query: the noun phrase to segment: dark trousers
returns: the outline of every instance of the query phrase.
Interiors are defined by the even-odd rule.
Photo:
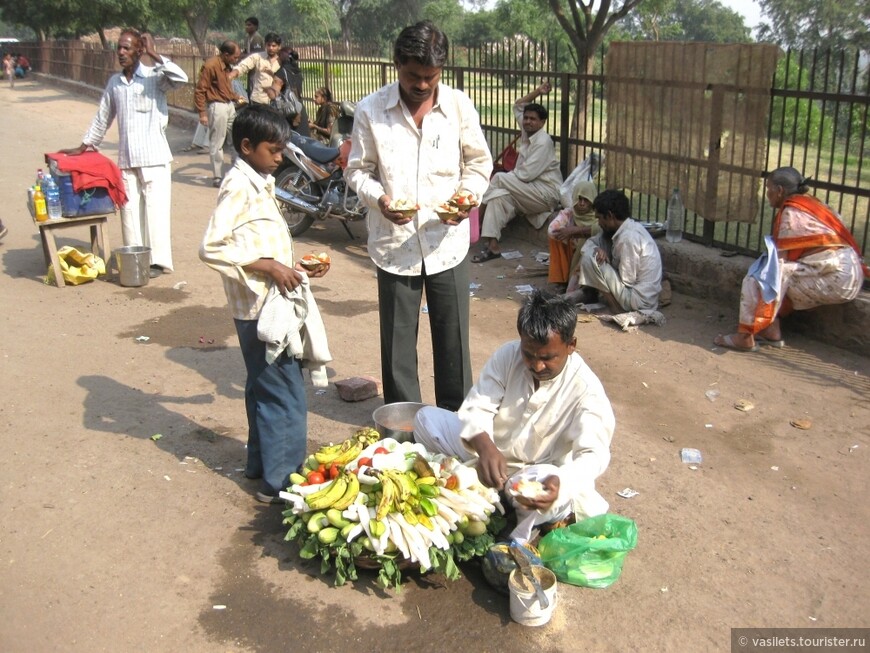
[[[271,366],[266,363],[266,344],[257,338],[257,320],[234,320],[247,372],[245,399],[248,424],[247,463],[245,473],[250,478],[263,477],[262,491],[270,495],[289,487],[289,474],[296,471],[305,458],[307,431],[307,402],[300,361],[283,353]]]
[[[407,401],[421,402],[421,394],[418,373],[417,342],[422,295],[425,288],[433,347],[435,394],[437,406],[454,411],[458,409],[472,385],[469,345],[469,273],[467,260],[453,268],[430,276],[425,271],[419,276],[400,276],[378,269],[378,286],[382,372],[385,404]]]

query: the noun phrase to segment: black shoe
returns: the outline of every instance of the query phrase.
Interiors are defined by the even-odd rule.
[[[280,498],[277,494],[273,495],[260,491],[255,494],[257,501],[264,503],[271,504],[279,504],[284,503],[284,500]]]
[[[222,178],[218,177],[214,177],[212,183],[213,187],[218,188],[220,187],[222,182]]]

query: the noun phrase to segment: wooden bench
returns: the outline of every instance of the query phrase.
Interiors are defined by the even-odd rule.
[[[93,215],[89,216],[56,219],[40,222],[33,219],[39,230],[46,265],[53,267],[55,279],[58,287],[66,287],[62,274],[55,237],[55,231],[77,227],[90,227],[91,250],[94,254],[102,257],[108,269],[111,254],[108,231],[108,215]]]

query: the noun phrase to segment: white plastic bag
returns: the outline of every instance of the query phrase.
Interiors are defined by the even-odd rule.
[[[592,181],[603,165],[604,161],[604,155],[592,152],[584,161],[577,165],[560,187],[560,197],[563,208],[570,208],[574,205],[573,194],[573,190],[576,183],[582,181]]]

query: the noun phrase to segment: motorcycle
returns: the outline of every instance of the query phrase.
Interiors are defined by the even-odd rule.
[[[354,104],[344,101],[340,106],[339,115],[334,122],[329,146],[315,139],[302,136],[294,131],[284,150],[284,161],[275,174],[276,195],[291,236],[296,237],[303,233],[318,219],[336,218],[341,220],[343,226],[351,238],[355,237],[348,226],[348,222],[362,221],[366,216],[367,209],[355,192],[350,189],[343,176],[350,147],[350,135],[353,123]]]

